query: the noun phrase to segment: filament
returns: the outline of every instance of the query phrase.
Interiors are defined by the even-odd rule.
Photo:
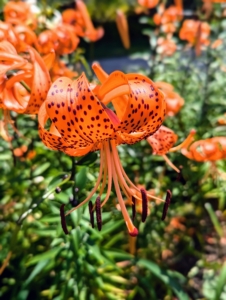
[[[103,153],[103,146],[101,146],[101,149],[100,154],[101,152],[100,159],[100,169],[98,178],[96,184],[93,189],[90,193],[88,197],[78,205],[67,212],[65,215],[66,216],[68,215],[79,208],[80,207],[82,206],[89,201],[94,194],[97,190],[100,183],[102,177],[103,167],[103,160],[104,162]]]

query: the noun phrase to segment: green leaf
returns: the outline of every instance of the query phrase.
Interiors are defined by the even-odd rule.
[[[32,174],[34,178],[35,177],[39,176],[45,172],[50,166],[51,165],[50,162],[47,162],[43,164],[36,167],[36,168],[33,172]]]
[[[87,167],[82,167],[78,173],[76,175],[75,182],[75,186],[81,190],[85,187],[87,180]]]
[[[42,271],[49,262],[49,259],[44,259],[46,260],[42,260],[38,263],[30,274],[26,281],[24,282],[24,286],[27,286],[36,276],[37,275]]]
[[[164,270],[162,269],[156,264],[147,260],[143,259],[142,259],[137,262],[138,266],[149,270],[150,271],[163,282],[171,288],[180,300],[189,300],[189,298],[187,294],[182,290],[181,283],[178,281],[180,280],[184,282],[185,278],[180,273],[168,270]]]
[[[29,266],[35,264],[40,261],[42,260],[53,259],[54,259],[56,255],[60,252],[61,248],[59,246],[58,248],[54,248],[50,250],[43,253],[37,255],[33,257],[28,261],[26,265]]]
[[[88,154],[78,161],[77,161],[76,165],[88,165],[88,166],[94,163],[96,160],[98,156],[96,152],[92,152]]]
[[[221,299],[221,295],[223,292],[225,288],[226,282],[226,263],[224,263],[223,267],[219,276],[217,280],[217,283],[215,291],[216,291],[215,295],[214,300],[218,300]]]

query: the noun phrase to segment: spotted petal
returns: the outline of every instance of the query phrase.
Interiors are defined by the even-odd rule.
[[[98,99],[94,95],[89,87],[85,74],[82,74],[77,80],[73,81],[66,77],[62,77],[55,81],[48,94],[46,101],[46,109],[50,118],[54,123],[56,127],[61,134],[63,133],[64,140],[68,142],[73,143],[74,138],[78,136],[80,137],[80,143],[75,147],[84,147],[89,144],[93,144],[97,142],[111,137],[114,132],[113,123]]]

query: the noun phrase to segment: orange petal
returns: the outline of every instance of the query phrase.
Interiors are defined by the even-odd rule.
[[[30,54],[31,60],[33,64],[33,74],[32,78],[33,78],[31,90],[31,94],[29,102],[27,107],[25,111],[25,113],[30,114],[37,114],[40,107],[46,97],[51,84],[50,77],[48,70],[43,60],[35,49],[29,47],[28,50]]]
[[[55,51],[52,49],[50,52],[42,57],[43,60],[45,65],[46,65],[46,66],[49,71],[52,67],[56,56],[55,54]]]
[[[43,103],[40,108],[38,116],[39,125],[39,129],[38,127],[40,138],[41,138],[43,143],[49,148],[53,150],[59,150],[63,151],[67,148],[70,146],[64,141],[59,132],[58,132],[52,128],[52,132],[48,132],[44,127],[46,122],[48,119],[48,117],[45,106],[45,103]]]
[[[84,147],[88,144],[93,144],[106,138],[110,138],[114,132],[112,123],[110,119],[98,99],[94,95],[89,87],[87,79],[84,72],[77,80],[73,81],[65,77],[62,77],[55,81],[51,87],[46,100],[46,107],[48,115],[54,123],[59,132],[63,132],[65,136],[65,140],[72,143],[74,139],[74,135],[77,135],[82,139],[78,147]]]
[[[153,154],[162,155],[166,154],[170,149],[176,143],[177,139],[177,135],[170,129],[164,126],[161,126],[153,135],[147,138],[148,143],[150,144],[153,150]]]

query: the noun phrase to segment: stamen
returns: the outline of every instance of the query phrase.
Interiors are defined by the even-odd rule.
[[[134,221],[136,214],[136,199],[133,195],[132,197],[132,220]]]
[[[128,214],[128,212],[125,206],[124,200],[123,200],[120,189],[117,176],[117,171],[116,173],[118,163],[119,163],[117,159],[115,161],[114,157],[114,153],[116,149],[116,147],[113,141],[113,139],[111,142],[113,157],[111,157],[112,167],[113,172],[112,172],[115,189],[118,201],[121,208],[122,213],[127,227],[130,235],[134,237],[138,235],[138,231],[136,227],[133,224]]]
[[[176,179],[176,181],[183,183],[181,184],[184,185],[186,184],[186,182],[185,178],[184,178],[182,173],[180,173],[182,172],[178,173],[178,175]],[[182,169],[182,166],[178,167],[181,169]]]
[[[141,194],[142,198],[142,222],[146,222],[145,221],[147,217],[148,209],[148,205],[147,194],[145,190],[146,189],[140,189]]]
[[[92,226],[93,229],[94,227],[94,213],[92,201],[90,201],[89,204],[89,208],[90,218],[90,222]]]
[[[101,152],[100,161],[100,170],[98,178],[96,184],[93,189],[90,193],[88,197],[78,205],[77,206],[73,208],[65,214],[65,216],[69,215],[72,212],[82,206],[89,201],[94,194],[97,190],[101,180],[102,176],[103,166],[104,162],[103,153],[103,145],[101,148],[100,154]]]
[[[112,151],[115,163],[115,168],[117,172],[118,180],[119,178],[120,185],[124,191],[123,186],[126,190],[128,194],[129,193],[132,197],[133,195],[136,199],[140,199],[140,197],[136,195],[132,192],[130,187],[127,185],[126,181],[129,183],[132,188],[139,192],[141,192],[140,191],[129,178],[125,172],[122,165],[121,164],[117,150],[115,145],[115,141],[113,139],[111,142],[112,147]],[[158,197],[152,195],[148,193],[146,193],[148,198],[160,201],[160,202],[164,202],[166,201]]]
[[[95,204],[96,212],[96,218],[98,230],[101,231],[102,225],[101,210],[101,201],[99,195],[96,199],[96,206]]]
[[[167,190],[167,193],[165,203],[163,208],[162,217],[162,218],[160,219],[165,220],[167,213],[171,200],[172,194],[170,190]]]
[[[170,160],[164,153],[162,156],[168,165],[178,173],[180,173],[180,171]]]
[[[64,213],[64,208],[65,204],[62,204],[60,208],[61,225],[63,230],[66,235],[69,234],[66,223],[66,221]]]
[[[107,193],[105,198],[101,205],[102,208],[108,200],[111,192],[112,184],[112,168],[111,159],[111,155],[109,147],[109,143],[107,142],[105,142],[105,154],[106,158],[105,163],[106,167],[108,170],[108,184]],[[101,187],[101,191],[102,193],[102,189]],[[101,196],[101,193],[100,194]]]

